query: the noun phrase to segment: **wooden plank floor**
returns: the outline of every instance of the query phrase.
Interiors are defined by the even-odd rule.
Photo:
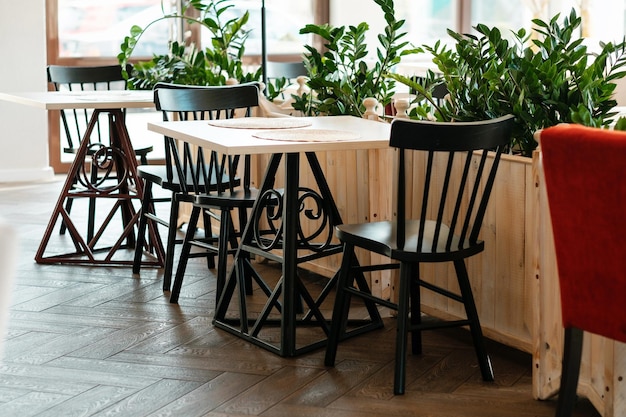
[[[466,330],[461,329],[427,332],[424,336],[424,355],[408,357],[407,392],[405,396],[392,396],[394,319],[388,317],[385,329],[348,340],[340,345],[336,367],[327,369],[323,364],[323,349],[297,358],[281,358],[212,327],[214,280],[203,259],[192,261],[178,305],[169,304],[168,295],[161,291],[160,271],[152,269],[133,277],[130,268],[38,265],[32,260],[62,183],[58,177],[55,182],[33,185],[0,186],[0,215],[14,224],[20,235],[20,260],[10,308],[10,320],[0,370],[0,416],[208,416],[215,417],[257,415],[266,417],[319,416],[349,417],[408,416],[542,417],[554,415],[556,401],[534,401],[531,395],[531,356],[491,341],[487,344],[494,364],[496,382],[482,382]],[[575,416],[599,416],[587,400],[580,399]]]

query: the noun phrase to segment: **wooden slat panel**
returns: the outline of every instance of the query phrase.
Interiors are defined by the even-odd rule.
[[[495,290],[493,294],[493,299],[495,303],[494,326],[496,330],[517,340],[526,342],[530,348],[530,323],[524,323],[525,311],[528,307],[529,297],[525,292],[525,279],[529,277],[525,269],[525,220],[526,182],[530,180],[527,170],[531,167],[529,158],[512,158],[503,160],[499,168],[498,175],[491,201],[495,209],[496,239],[493,246],[486,250],[495,250],[495,270],[490,275],[495,283]]]

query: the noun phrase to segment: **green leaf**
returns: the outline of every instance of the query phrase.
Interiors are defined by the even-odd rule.
[[[617,121],[614,126],[614,130],[625,131],[626,131],[626,117],[620,117]]]
[[[130,30],[131,36],[137,38],[135,37],[139,37],[143,32],[143,29],[139,26],[137,25],[133,25]]]

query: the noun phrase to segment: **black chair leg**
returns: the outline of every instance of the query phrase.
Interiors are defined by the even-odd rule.
[[[218,237],[217,270],[216,301],[217,302],[224,288],[226,280],[226,275],[228,259],[228,254],[229,236],[232,236],[232,229],[233,229],[230,212],[229,210],[222,210],[220,218],[220,236]]]
[[[411,326],[411,340],[412,354],[418,355],[422,353],[422,333],[418,327],[421,323],[421,301],[420,286],[419,282],[420,278],[419,271],[419,264],[414,266],[414,275],[410,275],[410,279],[409,288],[410,292]]]
[[[409,305],[411,281],[415,276],[415,264],[410,264],[402,263],[400,267],[399,287],[398,296],[398,311],[396,341],[395,366],[394,377],[394,395],[401,395],[405,393],[406,369],[407,341],[409,329]]]
[[[177,234],[177,224],[178,220],[180,203],[177,195],[173,192],[171,200],[170,215],[168,226],[168,232],[165,253],[165,261],[163,281],[163,291],[170,291],[174,259]],[[193,230],[195,231],[195,224]]]
[[[188,228],[181,250],[179,261],[170,297],[170,303],[177,303],[179,298],[180,290],[181,290],[187,264],[191,250],[192,243],[196,232],[198,220],[202,209],[194,206],[189,219]]]
[[[239,224],[240,230],[244,230],[243,229],[247,223],[247,213],[245,208],[241,208],[238,210],[239,220]],[[249,273],[245,273],[244,277],[245,283],[246,295],[253,295],[252,278]],[[231,220],[231,228],[230,232],[231,240],[231,247],[234,251],[238,247],[237,234],[232,223],[232,218]],[[242,253],[247,262],[250,258],[250,254],[246,252]]]
[[[560,390],[559,389],[556,417],[568,417],[572,415],[576,400],[576,392],[578,383],[581,360],[583,341],[583,331],[577,328],[569,327],[565,329],[565,333],[562,366]]]
[[[87,241],[89,242],[93,239],[95,231],[96,202],[96,200],[93,196],[88,199],[88,212],[87,235]],[[97,169],[92,162],[91,171],[91,184],[97,184],[98,180],[98,176]]]
[[[482,375],[483,381],[493,381],[494,377],[491,362],[486,350],[483,336],[477,311],[475,304],[467,270],[463,260],[456,260],[454,263],[456,273],[467,317],[470,322],[469,326]]]
[[[343,252],[343,256],[336,285],[336,296],[333,311],[330,330],[328,337],[324,363],[327,366],[334,366],[339,342],[341,336],[345,331],[347,325],[351,295],[345,289],[352,284],[352,279],[350,279],[350,271],[352,260],[354,257],[354,246],[345,243]]]
[[[205,241],[209,242],[213,240],[212,224],[211,220],[211,216],[208,212],[208,210],[203,210],[202,215],[203,215],[204,235]],[[207,267],[210,269],[216,269],[215,257],[212,253],[207,253]]]
[[[133,264],[133,274],[139,274],[141,266],[145,241],[145,235],[148,219],[145,215],[148,211],[150,207],[150,203],[152,199],[152,181],[144,181],[144,192],[142,200],[140,217],[138,227],[137,238],[135,242],[135,250]]]

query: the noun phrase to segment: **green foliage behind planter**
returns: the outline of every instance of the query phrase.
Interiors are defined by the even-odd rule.
[[[492,118],[511,113],[517,117],[512,149],[529,157],[537,145],[533,137],[534,131],[560,123],[576,123],[598,127],[607,126],[612,122],[613,108],[617,103],[612,97],[616,86],[614,81],[626,75],[623,68],[626,63],[626,43],[601,43],[599,52],[591,54],[578,35],[581,19],[573,10],[560,24],[558,14],[547,22],[537,19],[533,21],[535,27],[528,35],[524,29],[512,33],[513,41],[505,40],[498,29],[479,24],[476,28],[478,35],[464,35],[448,30],[456,45],[451,49],[438,42],[433,46],[423,46],[432,54],[441,76],[430,73],[426,83],[422,84],[395,74],[390,74],[391,78],[406,84],[419,92],[417,100],[421,105],[412,111],[412,117],[424,118],[434,105],[433,117],[438,120],[454,120],[465,121]],[[437,107],[430,93],[430,87],[441,81],[445,82],[450,94],[444,105]]]
[[[122,44],[118,60],[123,67],[131,57],[134,49],[143,34],[150,26],[159,21],[171,19],[204,26],[211,34],[210,45],[202,50],[193,45],[187,45],[176,42],[169,43],[169,54],[155,56],[149,61],[135,63],[132,74],[128,74],[129,87],[137,89],[150,89],[159,81],[191,85],[223,85],[230,78],[243,82],[257,81],[261,78],[262,68],[250,73],[245,71],[242,65],[242,58],[245,52],[245,42],[249,34],[243,27],[249,19],[249,13],[230,19],[226,19],[227,10],[234,6],[230,0],[185,0],[180,14],[176,13],[166,14],[144,27],[132,26],[130,35],[126,37]],[[193,10],[200,16],[192,18]]]
[[[384,32],[378,35],[379,47],[376,52],[376,58],[373,63],[368,58],[368,51],[365,36],[370,26],[365,22],[352,26],[333,27],[327,24],[323,25],[310,24],[301,29],[300,34],[315,34],[323,39],[326,50],[321,52],[309,45],[304,46],[307,51],[305,62],[309,78],[308,85],[312,92],[295,98],[294,108],[309,116],[318,114],[335,115],[344,114],[361,116],[365,110],[362,100],[368,97],[374,97],[384,106],[391,101],[395,82],[383,76],[395,65],[399,63],[401,55],[411,53],[411,50],[403,50],[409,43],[400,41],[406,34],[400,30],[406,21],[396,20],[393,0],[374,0],[382,9],[386,23]]]

